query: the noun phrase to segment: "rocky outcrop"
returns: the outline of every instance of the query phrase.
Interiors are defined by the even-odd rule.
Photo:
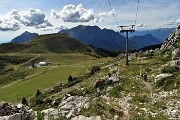
[[[160,49],[161,50],[167,50],[174,46],[176,43],[180,41],[180,26],[178,26],[176,30],[170,34],[170,35],[162,45]]]
[[[36,116],[37,113],[31,109],[28,108],[28,107],[21,104],[20,104],[16,106],[9,103],[3,102],[1,102],[0,105],[0,120],[34,120]]]
[[[96,81],[95,86],[94,84],[94,88],[103,88],[104,86],[111,87],[115,86],[119,81],[119,77],[117,76],[110,76],[112,77],[102,78]]]
[[[170,118],[168,119],[179,120],[180,118],[180,102],[177,98],[176,100],[175,98],[180,95],[178,89],[174,89],[174,90],[167,92],[163,91],[156,93],[151,93],[152,106],[153,105],[154,105],[158,103],[162,102],[164,103],[162,108],[157,112],[160,112],[162,114],[164,114],[170,116]]]
[[[155,82],[156,82],[164,78],[171,76],[173,74],[167,73],[162,73],[164,74],[160,74],[155,77]]]
[[[106,103],[113,106],[118,106],[118,116],[115,116],[114,115],[114,120],[120,120],[118,119],[127,120],[129,117],[129,110],[133,107],[132,100],[135,95],[136,94],[132,93],[126,94],[126,93],[122,91],[121,94],[122,95],[121,98],[114,98],[106,96],[106,95],[100,97],[106,102],[104,103]],[[118,118],[116,119],[115,119],[116,117]]]
[[[88,97],[78,96],[71,96],[67,97],[63,98],[63,99],[60,104],[59,106],[59,110],[62,115],[62,116],[66,116],[68,118],[72,117],[73,116],[74,116],[84,108],[85,109],[89,108],[89,99]]]
[[[44,114],[44,120],[54,119],[58,119],[59,117],[59,113],[58,109],[52,108],[48,108],[50,109],[47,109],[40,112]]]
[[[71,119],[72,120],[101,120],[101,117],[99,116],[95,116],[87,117],[82,115],[78,115],[80,116],[77,116]]]
[[[44,120],[55,119],[59,118],[59,116],[62,116],[68,118],[74,117],[79,114],[79,113],[82,109],[86,109],[89,108],[89,99],[88,97],[78,96],[72,96],[68,95],[70,96],[65,97],[62,99],[60,104],[57,109],[53,108],[51,108],[41,111],[41,113],[44,113]]]
[[[180,48],[176,49],[172,52],[173,58],[172,56],[172,60],[180,60]]]
[[[172,66],[178,70],[180,70],[180,60],[173,60],[175,61],[171,61],[171,66]]]

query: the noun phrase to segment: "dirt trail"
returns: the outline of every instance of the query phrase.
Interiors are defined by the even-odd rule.
[[[6,85],[1,87],[1,88],[5,88],[17,83],[21,82],[21,81],[30,79],[44,73],[56,67],[53,67],[55,66],[51,67],[45,70],[40,72],[27,77],[26,77],[23,79],[18,80]]]
[[[53,66],[47,67],[49,68],[45,70],[35,74],[29,76],[24,78],[25,79],[22,79],[18,80],[6,85],[1,87],[1,88],[5,88],[17,83],[22,82],[22,81],[30,79],[34,77],[38,77],[37,76],[42,74],[52,69],[59,67],[83,67],[84,69],[85,66],[69,65],[62,65],[60,66]],[[35,59],[38,57],[40,57],[38,56],[35,58],[31,59],[31,61]],[[29,62],[31,62],[29,61],[25,63],[23,63],[23,65]],[[22,65],[22,64],[21,63],[21,65]]]
[[[38,56],[35,57],[19,65],[15,67],[15,70],[18,70],[19,67],[24,65],[40,57],[39,53]]]
[[[104,66],[100,69],[105,69],[113,66],[115,64],[110,64],[108,65]]]

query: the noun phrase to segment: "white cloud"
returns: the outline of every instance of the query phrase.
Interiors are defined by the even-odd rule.
[[[18,23],[14,21],[8,20],[10,21],[6,21],[4,22],[0,21],[0,31],[16,31],[20,29],[20,27],[19,23]]]
[[[94,13],[92,9],[85,9],[82,4],[76,5],[78,6],[72,5],[71,4],[69,5],[64,6],[62,10],[60,12],[54,11],[56,10],[51,10],[51,13],[52,17],[57,18],[55,19],[60,18],[65,22],[88,22],[92,20],[94,20]]]
[[[36,26],[34,27],[39,29],[40,28],[53,27],[53,25],[49,22],[47,21],[49,20],[44,20],[44,22],[43,23]]]
[[[66,30],[69,29],[69,28],[65,26],[60,24],[59,26],[55,26],[55,30],[60,30],[58,31],[62,30]]]
[[[104,18],[102,17],[95,17],[94,20],[94,22],[99,22],[104,21]]]
[[[2,16],[0,18],[0,31],[16,31],[20,29],[20,25],[21,26],[19,21],[18,20],[20,17],[18,13],[18,11],[13,9],[14,10],[12,10],[8,13],[6,14],[8,15]]]
[[[69,29],[69,28],[65,26],[60,24],[61,25],[56,26],[52,26],[46,27],[43,28],[43,27],[38,30],[45,31],[54,31],[55,30],[60,31],[64,29],[65,30]]]
[[[176,19],[178,20],[173,20],[167,21],[164,23],[162,24],[165,25],[180,25],[180,19]]]
[[[61,17],[60,16],[58,12],[53,9],[51,11],[51,15],[52,17],[57,19]]]
[[[21,20],[20,21],[26,26],[37,26],[44,23],[45,21],[45,14],[40,11],[39,9],[35,9],[31,8],[30,10],[29,8],[29,11],[22,12],[20,13],[21,15]]]
[[[107,12],[103,12],[99,13],[99,16],[104,16],[102,17],[109,16],[113,16],[114,13],[115,15],[115,9],[110,10],[112,11]]]
[[[14,10],[14,9],[10,11],[10,12],[5,15],[0,17],[0,30],[3,31],[16,31],[20,29],[22,25],[23,26],[34,27],[38,29],[39,28],[51,27],[52,25],[49,21],[45,19],[45,14],[38,9],[34,9],[32,8],[27,11],[22,11]]]
[[[107,17],[113,16],[114,13],[115,15],[115,9],[111,9],[113,10],[106,12],[102,12],[97,15],[100,17],[95,17],[94,20],[95,22],[99,22],[104,21],[104,18]]]
[[[146,27],[146,25],[144,24],[138,24],[135,26],[139,28],[140,27]]]

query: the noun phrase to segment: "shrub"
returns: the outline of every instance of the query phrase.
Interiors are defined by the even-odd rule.
[[[43,94],[38,90],[37,91],[35,96],[39,96]]]
[[[123,91],[123,88],[119,85],[115,87],[110,91],[109,95],[112,97],[120,97],[120,92]]]
[[[100,71],[100,67],[98,66],[93,66],[91,69],[91,75],[94,75],[95,73]]]
[[[28,105],[28,103],[25,97],[23,97],[22,102],[23,105]]]
[[[34,105],[40,105],[44,103],[43,98],[43,96],[41,95],[39,96],[34,96],[36,97],[32,98],[31,103]]]
[[[162,87],[162,86],[166,87],[175,81],[175,78],[172,76],[168,76],[170,77],[166,77],[162,79],[157,81],[156,84],[157,87]]]
[[[68,81],[69,82],[73,82],[74,81],[72,76],[70,75],[69,74]]]
[[[72,82],[67,82],[69,83],[65,84],[65,87],[70,87],[76,84],[81,82],[81,79],[77,78],[74,78]]]
[[[37,114],[37,120],[44,120],[44,113],[41,113],[41,111],[38,111]]]
[[[171,66],[167,66],[161,69],[161,73],[171,73],[171,74],[178,71],[175,67]]]
[[[4,69],[5,69],[5,65],[1,60],[0,62],[0,71]]]
[[[171,60],[172,56],[171,51],[164,50],[166,51],[161,51],[160,54],[161,57],[160,58],[162,62],[166,62]]]

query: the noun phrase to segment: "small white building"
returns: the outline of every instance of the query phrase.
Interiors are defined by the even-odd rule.
[[[51,64],[51,62],[39,62],[39,66],[46,66]]]

